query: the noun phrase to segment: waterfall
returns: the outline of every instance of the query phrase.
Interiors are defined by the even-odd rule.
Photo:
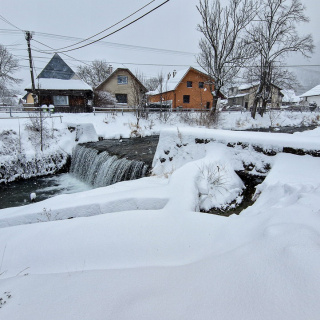
[[[96,150],[85,146],[77,145],[73,151],[70,172],[79,178],[79,179],[96,187],[100,187],[110,185],[121,181],[138,179],[139,178],[144,177],[148,169],[148,165],[141,161],[131,160],[110,155],[107,151],[99,152]]]

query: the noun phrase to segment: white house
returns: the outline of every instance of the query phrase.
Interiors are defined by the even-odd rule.
[[[317,85],[317,86],[308,91],[300,96],[300,98],[304,101],[308,102],[309,103],[314,103],[314,102],[318,105],[316,106],[320,106],[320,85]]]

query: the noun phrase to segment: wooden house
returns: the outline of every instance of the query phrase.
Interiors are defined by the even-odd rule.
[[[149,97],[149,104],[169,105],[171,108],[192,109],[211,109],[213,98],[209,87],[210,77],[206,74],[190,66],[188,69],[172,72],[174,73],[168,75],[155,91],[148,93]]]
[[[35,81],[35,89],[38,100],[38,106],[47,105],[54,105],[55,111],[62,112],[89,112],[92,110],[91,103],[93,96],[93,92],[92,88],[78,77],[75,73],[63,60],[57,53],[56,53],[39,75]],[[32,95],[28,94],[28,105],[31,105],[33,101]],[[30,84],[25,90],[29,93],[33,92]]]

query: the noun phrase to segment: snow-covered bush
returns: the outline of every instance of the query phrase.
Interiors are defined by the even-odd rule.
[[[94,94],[94,106],[97,107],[103,107],[114,106],[117,102],[116,98],[110,93],[105,91],[95,91]]]
[[[234,200],[238,203],[242,202],[241,194],[244,187],[243,183],[241,180],[229,166],[225,164],[215,162],[211,162],[202,165],[199,169],[199,175],[197,180],[197,184],[199,195],[199,206],[201,210],[209,211],[212,208],[219,208],[223,210],[227,208]]]

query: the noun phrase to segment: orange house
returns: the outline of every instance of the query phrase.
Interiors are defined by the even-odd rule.
[[[213,98],[209,88],[210,77],[206,74],[190,66],[189,68],[178,72],[174,71],[172,75],[168,75],[167,79],[164,79],[162,85],[160,84],[156,91],[149,93],[149,104],[161,104],[170,105],[173,109],[177,108],[194,109],[211,109]]]

